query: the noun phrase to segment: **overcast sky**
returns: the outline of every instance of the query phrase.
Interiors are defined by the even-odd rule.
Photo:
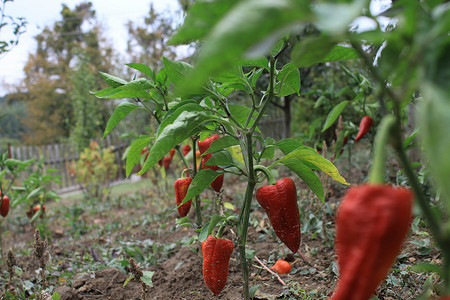
[[[20,36],[19,44],[9,53],[0,56],[0,96],[4,95],[7,91],[5,84],[17,83],[24,77],[23,68],[30,52],[34,52],[36,45],[34,41],[34,36],[40,33],[45,26],[52,26],[57,21],[61,19],[60,13],[63,2],[72,9],[83,0],[13,0],[15,1],[6,3],[5,14],[15,17],[25,17],[28,23],[26,29],[26,33]],[[126,48],[127,34],[125,24],[130,20],[141,23],[149,11],[150,3],[152,3],[157,11],[168,13],[175,13],[179,7],[177,0],[91,0],[96,13],[97,18],[107,31],[106,35],[117,48],[119,52],[124,53]],[[7,29],[0,32],[0,40],[5,40],[9,37],[6,36]]]

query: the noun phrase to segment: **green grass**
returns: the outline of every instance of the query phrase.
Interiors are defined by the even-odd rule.
[[[143,190],[147,188],[150,188],[153,184],[149,178],[145,178],[138,181],[133,182],[129,181],[115,185],[111,187],[111,196],[118,196],[128,194],[133,194],[137,191]],[[71,201],[74,200],[82,200],[84,196],[83,195],[82,190],[78,192],[72,193],[65,195],[61,195],[61,200]]]

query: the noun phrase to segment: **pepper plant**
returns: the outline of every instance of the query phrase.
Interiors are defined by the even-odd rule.
[[[392,110],[394,121],[385,143],[377,143],[383,147],[390,143],[396,152],[419,204],[444,255],[444,265],[441,270],[445,288],[443,294],[450,294],[450,261],[448,225],[441,221],[449,214],[449,169],[446,154],[450,140],[448,128],[449,120],[448,86],[443,78],[448,77],[448,63],[444,56],[450,48],[448,37],[449,6],[443,1],[396,1],[384,15],[400,19],[398,26],[384,28],[377,17],[371,13],[369,0],[312,3],[305,0],[216,0],[212,1],[198,1],[189,9],[184,23],[170,40],[171,44],[187,44],[197,40],[202,42],[193,64],[163,58],[164,68],[156,72],[146,65],[135,63],[127,65],[140,72],[137,78],[129,81],[107,74],[101,74],[110,87],[93,93],[100,98],[131,98],[134,102],[124,102],[117,107],[110,119],[105,132],[105,136],[127,115],[136,109],[146,109],[159,124],[156,134],[134,141],[127,155],[127,175],[138,161],[142,148],[152,142],[148,156],[140,172],[146,172],[173,148],[179,149],[181,143],[190,139],[195,154],[197,142],[216,134],[220,135],[203,154],[202,163],[219,168],[201,168],[197,171],[194,155],[192,181],[181,205],[197,197],[193,203],[196,209],[199,226],[203,225],[198,195],[220,176],[245,176],[247,180],[246,195],[236,222],[243,279],[243,299],[249,299],[248,264],[245,254],[248,224],[254,190],[257,183],[263,179],[264,167],[269,171],[279,165],[289,168],[301,178],[322,202],[325,197],[322,184],[313,169],[323,171],[339,182],[347,184],[333,164],[310,148],[293,139],[276,140],[260,135],[258,126],[274,99],[300,93],[300,75],[302,68],[316,64],[358,58],[365,66],[374,83],[380,116],[386,116]],[[436,182],[444,200],[446,210],[441,216],[434,215],[406,155],[402,137],[404,108],[412,99],[416,100],[418,88],[424,97],[419,119],[425,133],[423,138],[431,168],[436,172]],[[289,37],[308,23],[320,28],[320,34],[295,41]],[[351,23],[359,16],[369,18],[376,26],[367,31],[349,31]],[[214,215],[201,232],[199,240],[203,241],[225,217]],[[324,128],[336,121],[344,108],[342,102],[331,111]],[[278,58],[286,51],[290,51],[290,61],[282,64]],[[255,84],[260,79],[265,79],[266,85]],[[376,51],[367,51],[368,44]]]
[[[240,257],[243,275],[244,297],[249,299],[248,274],[248,264],[245,254],[248,227],[254,189],[258,181],[263,179],[259,174],[265,166],[260,165],[268,159],[273,160],[275,149],[279,149],[282,156],[276,158],[274,162],[267,166],[269,170],[280,164],[290,169],[304,180],[319,199],[324,200],[324,194],[321,182],[312,169],[321,170],[343,184],[347,184],[334,165],[311,148],[291,139],[276,141],[269,137],[264,139],[259,132],[258,123],[263,118],[272,98],[300,92],[299,70],[290,64],[278,65],[277,58],[287,47],[289,39],[282,39],[266,57],[262,57],[257,61],[243,61],[235,65],[228,71],[222,72],[194,91],[186,94],[173,94],[170,89],[171,85],[176,89],[182,87],[193,67],[187,63],[164,59],[165,67],[156,74],[148,67],[140,64],[128,65],[142,72],[149,77],[138,78],[128,82],[111,75],[101,74],[111,87],[94,93],[99,98],[121,98],[138,97],[133,102],[124,102],[117,107],[108,123],[106,134],[126,115],[135,109],[146,109],[160,123],[155,137],[147,137],[134,142],[127,153],[127,175],[139,159],[142,148],[146,146],[154,139],[147,158],[140,172],[142,174],[151,168],[173,148],[179,149],[179,145],[187,139],[192,140],[192,149],[196,150],[196,142],[199,136],[200,151],[203,155],[202,166],[194,176],[181,205],[195,197],[226,173],[230,176],[247,176],[247,186],[237,223]],[[221,218],[214,215],[207,225],[203,228],[200,241],[207,237]],[[245,93],[251,105],[235,104],[229,99],[237,92]],[[256,80],[263,74],[270,79],[264,91],[255,91]],[[196,211],[200,210],[199,201],[195,201]],[[256,94],[263,94],[258,100]],[[207,143],[208,147],[201,148]]]

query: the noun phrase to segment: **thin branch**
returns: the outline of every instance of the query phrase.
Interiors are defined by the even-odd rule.
[[[254,257],[257,262],[265,269],[273,275],[277,277],[278,281],[284,286],[286,286],[286,283],[281,279],[279,275],[268,268],[263,262],[258,259],[256,255]]]

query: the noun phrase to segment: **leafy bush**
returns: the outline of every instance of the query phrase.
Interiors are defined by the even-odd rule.
[[[110,148],[101,149],[96,141],[90,143],[89,147],[84,149],[80,156],[80,157],[76,164],[75,175],[76,173],[77,180],[81,185],[84,194],[86,199],[102,199],[109,194],[109,189],[111,181],[116,177],[118,167],[114,162],[114,155]]]

